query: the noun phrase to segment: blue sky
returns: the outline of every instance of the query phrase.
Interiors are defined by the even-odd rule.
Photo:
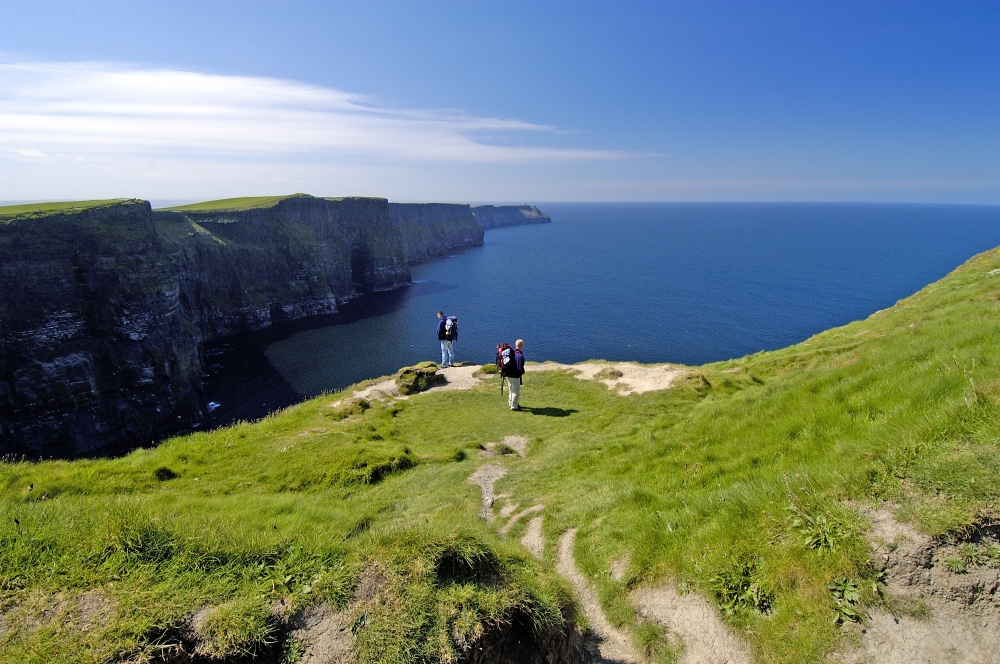
[[[832,200],[1000,203],[1000,2],[362,2],[0,2],[0,200],[125,196],[177,200],[304,191],[320,195],[382,195],[394,200],[491,201],[614,200]]]

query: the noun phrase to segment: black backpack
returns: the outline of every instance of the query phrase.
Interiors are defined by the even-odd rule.
[[[457,341],[458,337],[458,331],[457,316],[448,316],[445,322],[445,340],[452,341]]]

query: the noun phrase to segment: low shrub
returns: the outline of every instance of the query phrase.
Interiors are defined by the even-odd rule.
[[[154,476],[157,481],[167,481],[178,478],[180,475],[169,468],[164,466],[156,469],[154,472]]]
[[[761,582],[757,561],[749,556],[744,556],[734,564],[728,567],[716,570],[714,574],[709,580],[709,584],[725,614],[730,615],[745,611],[769,612],[775,595]]]
[[[424,391],[436,385],[443,384],[446,380],[443,375],[437,373],[438,365],[432,362],[424,362],[412,367],[403,368],[397,375],[395,381],[400,393],[405,395],[409,395]]]
[[[330,416],[336,419],[343,419],[354,416],[361,415],[371,407],[370,402],[363,398],[350,398],[342,401],[333,411]]]
[[[619,370],[609,366],[608,366],[603,368],[594,375],[595,379],[602,380],[613,380],[621,378],[624,374]]]

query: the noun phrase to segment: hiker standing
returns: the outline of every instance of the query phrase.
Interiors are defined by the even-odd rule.
[[[521,377],[525,374],[524,364],[525,360],[523,352],[524,343],[522,339],[518,339],[515,343],[513,367],[508,367],[506,377],[509,384],[509,406],[511,411],[520,411],[519,400],[521,384]]]
[[[441,345],[441,351],[442,355],[441,366],[445,367],[454,366],[454,361],[453,342],[457,341],[458,335],[457,316],[445,316],[444,311],[437,311],[438,320],[437,331],[437,335]]]

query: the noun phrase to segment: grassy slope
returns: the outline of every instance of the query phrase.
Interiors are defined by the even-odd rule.
[[[0,206],[0,223],[10,221],[16,218],[28,218],[41,217],[50,214],[80,211],[91,208],[108,206],[128,201],[132,199],[108,199],[103,200],[52,202],[6,206]]]
[[[472,391],[422,395],[341,420],[331,414],[333,397],[320,397],[256,423],[181,438],[113,460],[6,464],[0,471],[0,600],[14,626],[27,616],[42,627],[0,636],[2,661],[75,661],[100,661],[138,651],[198,606],[224,604],[214,632],[219,653],[252,648],[273,630],[264,607],[280,595],[299,607],[322,598],[344,604],[362,567],[380,560],[396,593],[357,630],[362,661],[412,661],[447,657],[453,634],[468,634],[521,608],[538,621],[552,620],[567,591],[552,572],[553,543],[566,527],[580,527],[576,551],[579,565],[596,583],[609,617],[648,639],[654,632],[636,625],[626,597],[629,587],[671,579],[714,598],[763,662],[819,662],[839,639],[828,583],[837,576],[859,579],[866,603],[878,603],[862,520],[845,502],[894,500],[902,505],[900,515],[935,535],[967,527],[978,514],[996,513],[1000,484],[1000,354],[998,314],[1000,251],[989,251],[890,309],[791,347],[708,366],[673,390],[623,398],[562,372],[528,374],[523,402],[535,411],[513,414],[505,409],[493,383]],[[545,503],[546,559],[539,564],[518,550],[522,523],[505,538],[477,517],[479,491],[465,480],[481,462],[473,447],[513,433],[530,437],[530,454],[503,459],[510,472],[496,487],[524,506]],[[80,631],[67,608],[64,621],[41,618],[43,607],[97,586],[117,601],[114,620],[102,628]],[[460,556],[500,570],[500,585],[443,576],[441,561]],[[609,563],[627,556],[631,563],[622,584],[608,575]],[[162,482],[153,475],[161,467],[180,476]]]
[[[273,206],[282,200],[302,194],[291,194],[293,195],[273,196],[241,197],[216,200],[166,208],[161,210],[187,212],[242,211],[257,208],[265,208]]]

